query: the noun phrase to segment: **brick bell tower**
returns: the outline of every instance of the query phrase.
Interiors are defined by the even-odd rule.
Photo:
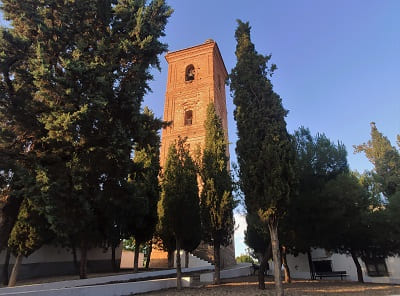
[[[172,122],[170,126],[162,130],[162,137],[160,161],[162,168],[165,163],[169,147],[179,136],[186,137],[191,149],[193,149],[198,145],[203,148],[205,140],[205,132],[204,123],[206,119],[206,112],[207,106],[210,102],[214,103],[218,115],[220,116],[226,136],[228,135],[227,126],[226,96],[225,91],[225,81],[227,77],[227,72],[216,42],[210,39],[203,44],[172,52],[167,53],[166,58],[169,65],[168,70],[168,76],[164,109],[164,121],[168,121]]]
[[[163,120],[172,124],[162,130],[162,136],[160,158],[161,168],[165,165],[169,147],[179,136],[186,137],[191,151],[195,150],[198,145],[203,149],[205,141],[205,132],[204,123],[206,119],[206,112],[208,104],[213,102],[217,113],[221,119],[226,138],[228,139],[227,113],[226,104],[225,81],[228,75],[220,52],[216,42],[212,39],[208,39],[202,44],[176,51],[167,53],[166,58],[168,65],[168,77],[166,91]],[[225,248],[221,248],[221,267],[235,264],[234,247],[233,243]],[[212,261],[213,257],[213,248],[205,244],[201,244],[193,253],[199,257]]]

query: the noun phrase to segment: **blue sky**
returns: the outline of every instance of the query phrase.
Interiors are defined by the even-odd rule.
[[[304,0],[300,1],[290,0],[241,1],[235,0],[205,0],[201,1],[185,0],[166,0],[174,10],[166,29],[166,37],[162,40],[168,44],[170,52],[202,43],[210,37],[218,43],[228,72],[234,67],[236,60],[234,53],[236,44],[234,37],[237,19],[250,22],[252,29],[252,39],[258,52],[264,54],[272,54],[272,62],[279,66],[272,79],[274,89],[282,98],[284,107],[290,111],[287,120],[287,126],[290,133],[301,126],[309,127],[312,133],[325,133],[332,141],[341,141],[346,145],[351,169],[361,171],[373,168],[367,159],[361,154],[354,155],[352,146],[365,142],[369,139],[370,122],[374,121],[379,129],[395,144],[395,136],[400,133],[400,16],[400,0]],[[154,71],[154,80],[150,84],[153,92],[146,96],[145,103],[154,111],[157,116],[162,117],[167,75],[167,62],[161,57],[161,72]],[[227,98],[231,160],[235,160],[236,129],[232,114],[234,107],[227,87]],[[240,222],[236,237],[237,255],[244,251],[242,231],[246,224],[239,217]]]
[[[237,19],[250,22],[252,29],[252,39],[258,52],[264,54],[272,54],[272,62],[278,65],[278,69],[272,79],[275,91],[282,97],[284,107],[290,111],[287,120],[287,126],[290,133],[301,126],[309,127],[312,133],[324,133],[333,141],[341,141],[347,146],[350,168],[361,172],[373,168],[364,155],[353,153],[353,146],[368,141],[371,121],[376,122],[378,128],[395,144],[395,136],[400,133],[400,20],[399,16],[400,1],[337,0],[333,1],[310,0],[298,1],[258,1],[254,0],[242,1],[185,1],[171,0],[167,2],[175,11],[168,23],[164,40],[172,51],[199,44],[212,37],[217,42],[229,73],[236,63],[234,34]],[[161,58],[162,73],[154,72],[155,79],[151,84],[153,92],[146,97],[145,104],[150,106],[161,118],[166,84],[167,66],[165,59]],[[232,114],[234,107],[227,87],[227,98],[231,160],[235,160],[236,127]],[[236,215],[239,227],[235,234],[236,255],[243,253],[245,248],[243,240],[244,219]]]

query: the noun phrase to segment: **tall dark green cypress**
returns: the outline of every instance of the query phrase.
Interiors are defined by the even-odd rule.
[[[206,132],[205,143],[200,166],[200,174],[202,181],[202,188],[200,201],[203,239],[206,243],[212,244],[214,251],[214,260],[215,270],[214,283],[220,284],[220,270],[221,266],[220,257],[220,247],[230,245],[234,227],[233,212],[234,206],[234,202],[232,194],[232,183],[230,174],[228,170],[229,160],[227,153],[227,135],[225,135],[222,125],[222,121],[216,113],[214,104],[210,103],[207,108],[207,117],[204,125]]]
[[[53,234],[50,230],[48,223],[41,211],[36,206],[35,201],[26,196],[23,200],[16,222],[11,232],[8,244],[10,249],[16,258],[10,278],[9,285],[11,287],[15,286],[18,275],[18,273],[23,257],[27,257],[46,243],[50,242],[52,240]]]
[[[104,209],[135,200],[134,189],[128,182],[128,176],[133,168],[132,151],[141,133],[141,118],[140,109],[143,97],[149,89],[147,82],[151,78],[150,67],[159,67],[158,55],[166,50],[166,45],[160,42],[168,18],[172,11],[163,0],[145,1],[92,0],[72,1],[60,1],[52,0],[41,2],[4,0],[1,5],[5,16],[11,23],[11,28],[3,29],[0,44],[3,53],[0,58],[1,84],[1,116],[7,118],[2,134],[2,148],[17,146],[35,158],[34,176],[41,188],[39,201],[42,205],[42,209],[59,241],[68,245],[77,245],[81,250],[81,278],[86,277],[86,253],[88,248],[102,244],[104,240],[102,218],[106,213]],[[116,189],[111,194],[103,194],[106,186]]]
[[[139,198],[143,199],[145,205],[142,217],[140,223],[132,223],[130,230],[135,238],[134,272],[138,272],[138,267],[139,247],[153,237],[158,220],[157,209],[157,205],[160,198],[160,193],[161,189],[159,184],[160,162],[160,138],[158,131],[161,127],[162,121],[155,119],[153,113],[146,107],[143,113],[143,129],[144,131],[142,139],[135,148],[134,162],[137,167],[131,178],[137,189],[137,194]]]
[[[278,229],[279,219],[285,214],[288,200],[291,192],[291,186],[295,179],[293,165],[294,159],[293,144],[286,128],[285,117],[288,113],[282,106],[281,98],[273,90],[271,82],[268,77],[276,67],[275,65],[267,66],[270,56],[264,56],[257,53],[250,37],[250,24],[239,21],[235,34],[237,44],[236,51],[237,63],[230,75],[233,98],[236,107],[234,114],[238,130],[238,140],[236,150],[240,169],[239,174],[241,189],[245,197],[247,211],[257,214],[270,231],[274,266],[276,295],[283,295],[282,281],[280,272],[281,264],[279,249]]]
[[[176,245],[177,287],[181,290],[181,268],[180,251],[191,242],[191,244],[197,246],[200,242],[200,237],[196,243],[192,241],[194,232],[200,233],[200,212],[196,166],[189,153],[189,150],[185,143],[184,139],[179,138],[176,143],[172,144],[169,149],[161,185],[162,189],[162,193],[160,203],[161,211],[159,211],[160,215],[160,228],[164,228],[172,234],[175,239]]]

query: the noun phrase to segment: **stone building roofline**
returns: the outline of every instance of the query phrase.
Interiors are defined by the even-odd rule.
[[[184,57],[188,51],[196,51],[200,52],[207,49],[214,48],[216,49],[217,54],[219,57],[221,61],[226,75],[228,75],[225,64],[218,46],[216,41],[212,39],[208,39],[202,44],[201,44],[189,47],[175,51],[168,51],[166,55],[165,54],[165,58],[168,62],[175,59],[179,59],[180,57]]]

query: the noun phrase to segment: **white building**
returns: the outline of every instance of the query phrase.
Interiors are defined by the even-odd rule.
[[[389,257],[385,259],[377,259],[366,264],[360,257],[359,262],[361,266],[365,283],[366,282],[377,283],[391,283],[400,284],[400,257]],[[328,271],[330,270],[318,270],[318,268],[323,269],[331,269],[330,271],[345,271],[347,275],[343,280],[357,281],[357,269],[351,256],[328,252],[322,249],[312,249],[312,260],[316,271]],[[311,277],[307,254],[299,254],[298,256],[288,255],[287,259],[292,278],[309,279]],[[273,268],[273,264],[270,262],[269,266]],[[340,279],[340,276],[336,278],[332,277],[331,279]]]

